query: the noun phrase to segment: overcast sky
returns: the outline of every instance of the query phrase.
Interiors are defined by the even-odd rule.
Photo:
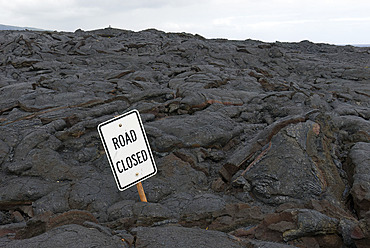
[[[335,44],[370,44],[370,0],[308,0],[304,1],[296,0],[226,0],[0,0],[0,24],[63,31],[75,31],[76,29],[91,30],[110,26],[116,28],[138,31],[150,28],[154,28],[168,32],[186,32],[194,34],[199,34],[207,38],[222,38],[243,40],[248,39],[255,39],[268,42],[281,41],[295,42],[305,40]]]

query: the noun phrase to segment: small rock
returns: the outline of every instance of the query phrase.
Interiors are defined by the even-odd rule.
[[[18,211],[14,211],[12,214],[12,215],[14,222],[18,223],[20,222],[24,222],[25,220],[21,213]]]
[[[221,177],[219,177],[213,181],[211,185],[212,190],[217,191],[215,192],[220,192],[224,190],[226,188],[227,184],[223,181]]]

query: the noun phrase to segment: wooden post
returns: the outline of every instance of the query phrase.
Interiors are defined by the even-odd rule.
[[[139,193],[140,199],[142,202],[147,202],[147,200],[143,187],[141,182],[140,182],[136,184],[138,192]]]

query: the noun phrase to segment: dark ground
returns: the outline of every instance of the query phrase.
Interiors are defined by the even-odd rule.
[[[306,41],[295,43],[266,43],[255,41],[208,40],[198,35],[166,33],[155,30],[136,32],[113,29],[89,31],[78,30],[73,33],[23,31],[0,31],[0,247],[366,247],[370,240],[370,120],[370,48],[316,44]],[[158,169],[158,174],[143,183],[149,203],[140,202],[135,186],[121,193],[117,188],[96,128],[98,124],[133,109],[140,111]]]

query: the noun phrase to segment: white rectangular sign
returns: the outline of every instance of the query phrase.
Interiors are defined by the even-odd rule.
[[[156,174],[157,170],[153,156],[146,136],[139,112],[136,109],[102,123],[98,125],[98,130],[118,188],[122,191]]]

